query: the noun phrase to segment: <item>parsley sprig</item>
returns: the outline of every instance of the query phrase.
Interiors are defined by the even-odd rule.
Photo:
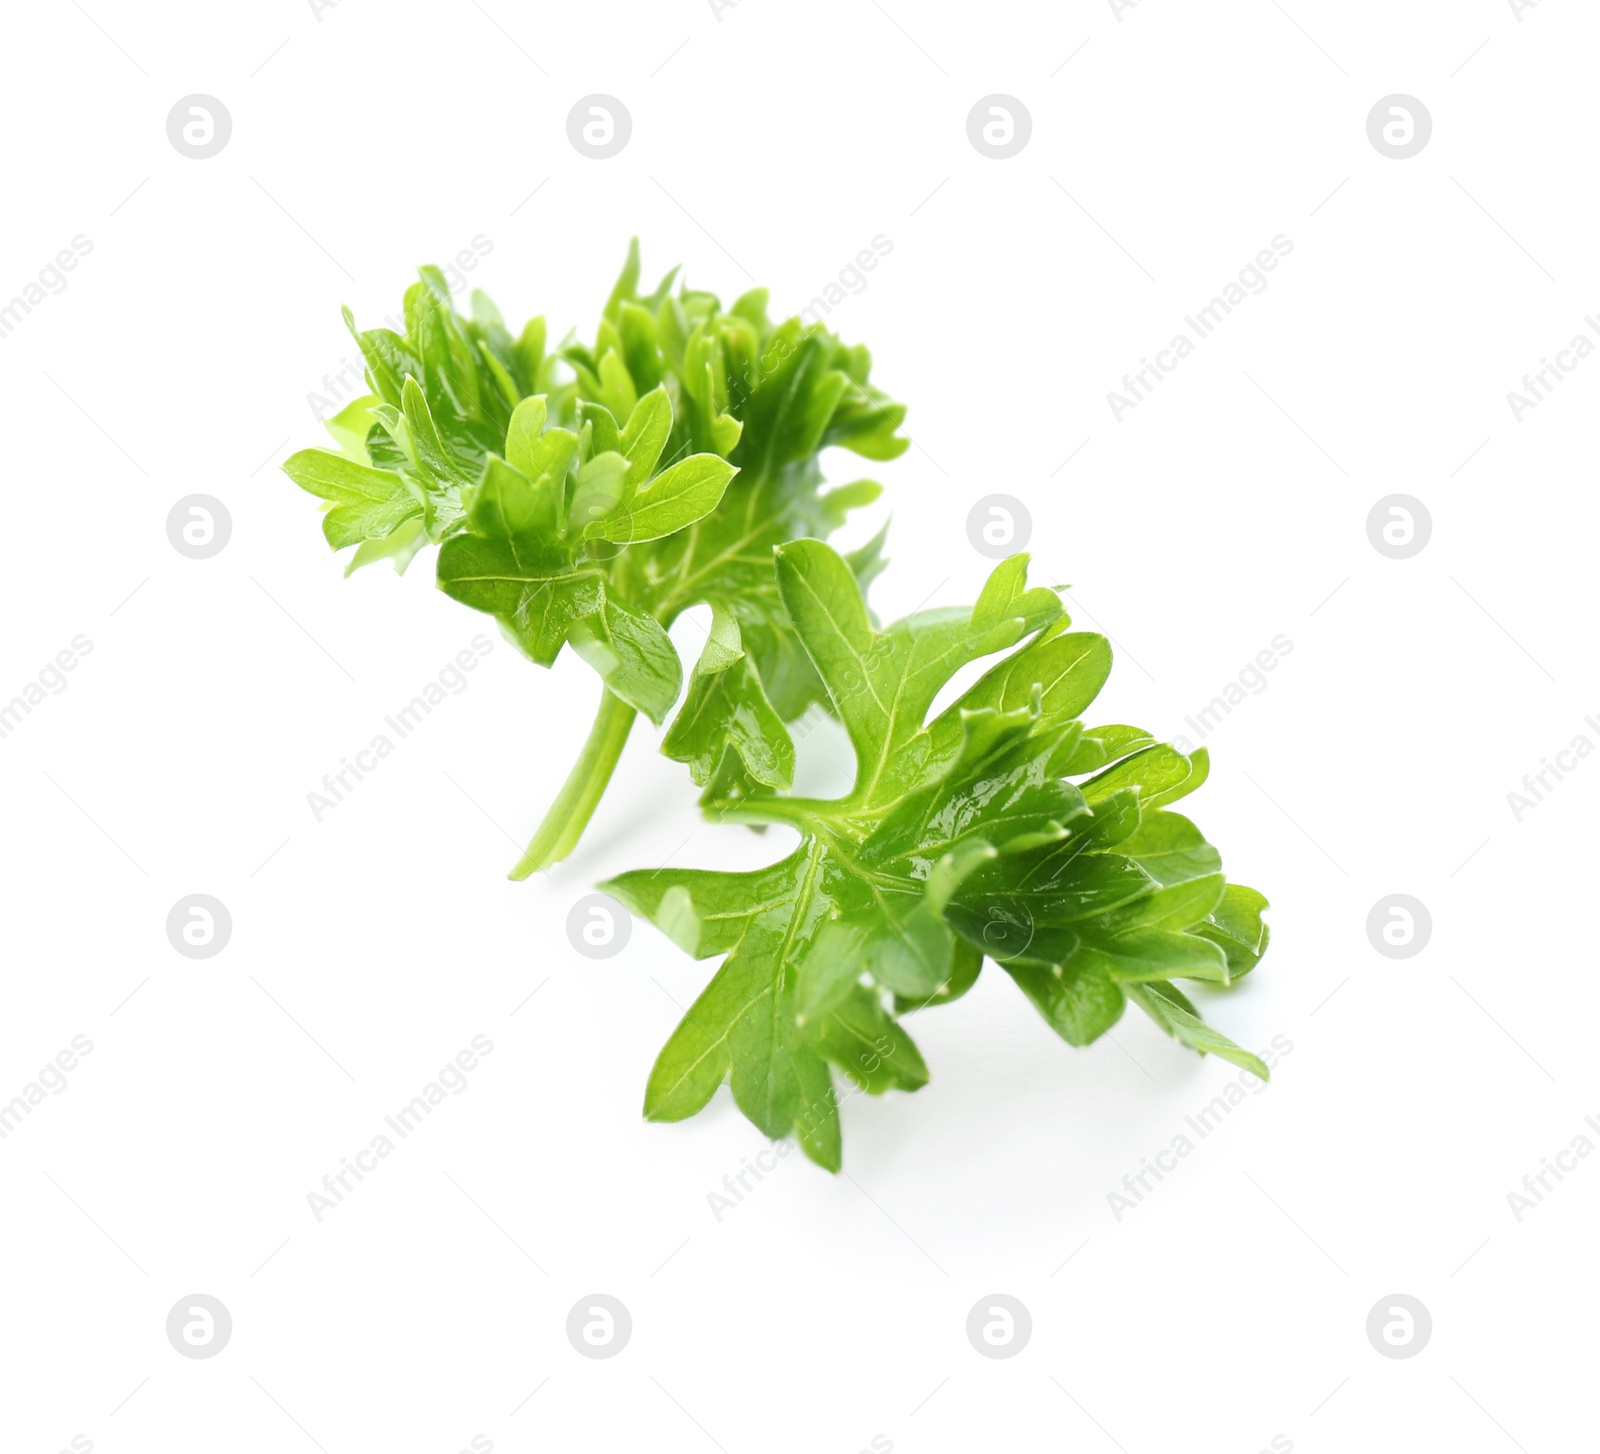
[[[909,443],[896,432],[906,411],[870,383],[871,355],[797,319],[770,320],[765,289],[749,291],[725,309],[713,293],[674,286],[676,270],[643,295],[636,239],[590,344],[569,337],[550,351],[542,316],[513,336],[490,300],[474,292],[471,317],[456,313],[443,273],[429,266],[405,294],[405,332],[354,329],[371,391],[328,421],[339,450],[303,449],[284,464],[292,480],[324,502],[323,532],[334,550],[354,547],[349,570],[387,558],[401,571],[428,544],[438,544],[437,584],[457,600],[492,615],[527,658],[545,667],[568,645],[600,674],[604,690],[589,740],[511,877],[522,878],[570,854],[599,803],[639,712],[662,725],[682,691],[683,669],[666,631],[688,606],[710,604],[714,626],[665,746],[714,797],[759,796],[788,786],[794,762],[782,727],[825,698],[819,678],[795,642],[770,566],[774,546],[802,537],[824,537],[881,491],[871,479],[826,489],[818,456],[834,445],[875,461],[896,457]],[[881,567],[881,536],[850,556],[862,584]]]
[[[838,1071],[860,1090],[919,1089],[928,1071],[900,1016],[957,999],[974,984],[986,956],[1005,970],[1062,1039],[1085,1046],[1112,1029],[1130,999],[1179,1042],[1267,1076],[1262,1061],[1205,1024],[1174,980],[1229,985],[1252,969],[1268,943],[1262,895],[1224,880],[1219,856],[1191,821],[1166,806],[1199,787],[1208,772],[1205,749],[1186,756],[1130,726],[1085,727],[1082,718],[1109,674],[1112,653],[1104,636],[1071,632],[1056,591],[1026,587],[1026,555],[1003,561],[971,610],[928,610],[876,631],[850,564],[820,541],[802,540],[776,549],[776,582],[796,635],[849,736],[858,766],[853,790],[836,801],[777,794],[708,804],[708,813],[730,822],[789,824],[801,843],[777,864],[743,873],[671,868],[625,873],[602,886],[696,957],[727,956],[661,1052],[647,1084],[645,1115],[675,1121],[698,1112],[726,1079],[742,1112],[771,1138],[795,1135],[808,1156],[831,1170],[841,1166]],[[946,710],[927,716],[938,692],[963,665],[1010,651]]]

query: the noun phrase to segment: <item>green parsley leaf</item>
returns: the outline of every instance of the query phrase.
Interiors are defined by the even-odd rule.
[[[773,792],[711,809],[726,821],[785,823],[799,831],[800,845],[775,865],[743,873],[671,868],[621,874],[603,886],[696,957],[725,959],[661,1052],[646,1088],[645,1116],[674,1121],[698,1112],[725,1081],[742,1112],[769,1137],[796,1136],[809,1158],[835,1171],[841,1164],[838,1081],[873,1094],[925,1085],[928,1071],[899,1016],[961,997],[987,957],[1000,964],[1063,1040],[1085,1046],[1114,1027],[1130,998],[1180,1042],[1266,1075],[1262,1062],[1205,1025],[1171,981],[1189,979],[1226,985],[1266,947],[1260,894],[1224,884],[1219,857],[1188,819],[1164,807],[1203,782],[1207,764],[1126,727],[1086,730],[1080,718],[1110,673],[1110,644],[1094,633],[1072,633],[1055,591],[1027,587],[1025,555],[1002,562],[971,609],[926,611],[876,630],[851,565],[823,543],[803,539],[775,550],[775,585],[796,637],[855,748],[856,780],[848,795],[826,802]],[[717,679],[739,669],[738,639],[724,626],[702,671],[702,696],[744,697]],[[949,707],[928,717],[939,690],[968,662],[1010,651]],[[703,776],[711,759],[704,737],[686,727],[680,746]]]
[[[533,662],[547,667],[568,646],[598,671],[605,688],[591,738],[513,875],[520,878],[570,852],[605,788],[638,710],[661,725],[683,691],[683,670],[666,632],[686,608],[707,603],[738,653],[720,662],[715,644],[692,678],[682,724],[668,733],[664,750],[688,764],[711,801],[735,800],[786,786],[794,757],[787,725],[827,697],[809,660],[797,644],[771,570],[772,547],[803,536],[824,537],[880,492],[871,480],[826,490],[817,457],[834,444],[875,460],[896,457],[909,443],[896,432],[906,411],[870,384],[870,355],[794,318],[774,325],[759,289],[725,309],[712,293],[673,286],[674,273],[643,295],[636,239],[589,345],[570,335],[552,352],[542,317],[513,337],[491,301],[475,292],[470,317],[456,313],[443,273],[426,267],[404,297],[404,332],[350,327],[362,352],[370,391],[327,421],[339,451],[301,450],[284,465],[292,480],[324,502],[324,534],[335,550],[355,546],[349,569],[387,559],[401,572],[427,543],[439,545],[437,583],[449,596],[496,617],[503,631]],[[881,537],[851,557],[862,585],[881,568]]]

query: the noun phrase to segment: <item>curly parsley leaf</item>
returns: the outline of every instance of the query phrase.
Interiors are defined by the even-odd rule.
[[[714,455],[695,455],[653,475],[662,430],[651,426],[671,410],[661,389],[637,403],[617,450],[595,450],[596,429],[587,423],[581,435],[561,428],[541,430],[548,404],[542,395],[521,402],[512,418],[506,446],[509,461],[490,456],[481,480],[463,496],[464,529],[444,540],[438,563],[438,584],[450,596],[496,617],[504,633],[538,664],[548,666],[567,642],[599,672],[609,691],[659,724],[671,708],[682,684],[678,658],[660,621],[617,589],[600,547],[652,540],[689,526],[715,509],[736,468]]]
[[[795,634],[855,748],[856,783],[842,799],[825,801],[773,793],[712,806],[727,821],[785,823],[800,832],[800,845],[778,863],[745,874],[674,868],[622,874],[604,887],[697,958],[726,957],[660,1054],[646,1088],[645,1116],[677,1121],[699,1111],[726,1080],[743,1113],[769,1137],[795,1135],[810,1158],[833,1170],[841,1161],[837,1072],[858,1090],[919,1089],[928,1072],[899,1016],[961,997],[988,956],[1003,967],[1058,1035],[1087,1045],[1114,1026],[1130,998],[1180,1042],[1266,1075],[1264,1064],[1203,1023],[1172,979],[1228,984],[1266,946],[1259,894],[1225,885],[1216,853],[1189,820],[1164,808],[1205,779],[1205,754],[1184,755],[1131,728],[1084,729],[1081,717],[1109,674],[1111,649],[1102,636],[1071,632],[1055,592],[1026,586],[1026,556],[1002,562],[971,609],[924,611],[880,631],[873,626],[852,567],[823,543],[804,540],[777,548],[775,582]],[[1010,651],[947,709],[928,718],[938,692],[969,661]],[[737,667],[735,639],[724,633],[716,677]]]
[[[724,307],[712,293],[673,286],[675,272],[643,294],[635,239],[590,344],[569,337],[550,350],[544,319],[535,317],[515,338],[490,300],[475,292],[470,317],[456,313],[444,275],[430,266],[405,294],[404,330],[351,328],[365,360],[369,392],[327,421],[339,451],[301,450],[284,465],[293,480],[324,503],[324,535],[335,550],[355,546],[349,570],[387,558],[401,571],[429,543],[440,545],[437,582],[448,595],[495,616],[507,636],[534,662],[548,666],[567,645],[595,668],[606,687],[590,739],[513,876],[521,877],[569,853],[610,778],[636,709],[661,724],[682,692],[683,670],[666,632],[687,607],[710,604],[722,636],[738,638],[738,654],[721,663],[715,641],[692,677],[684,718],[665,742],[715,798],[765,794],[786,784],[794,752],[786,725],[828,697],[794,635],[770,566],[773,546],[804,536],[825,537],[880,492],[872,480],[826,489],[818,455],[833,444],[875,460],[895,458],[909,443],[897,431],[906,411],[870,383],[870,355],[797,318],[773,324],[759,289]],[[881,567],[881,536],[851,558],[863,586]]]

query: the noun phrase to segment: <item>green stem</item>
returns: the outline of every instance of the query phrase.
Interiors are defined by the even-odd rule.
[[[561,791],[551,805],[523,856],[509,873],[510,879],[519,881],[562,860],[574,850],[603,795],[622,752],[637,713],[635,709],[605,690],[591,732]]]
[[[752,797],[731,803],[715,803],[707,807],[705,815],[715,821],[754,824],[783,824],[809,832],[821,831],[820,820],[839,814],[840,803],[834,801],[784,796],[768,797]]]

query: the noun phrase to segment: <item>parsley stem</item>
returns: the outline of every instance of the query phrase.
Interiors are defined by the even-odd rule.
[[[733,803],[716,803],[706,807],[705,816],[713,821],[752,824],[784,824],[812,834],[820,831],[819,819],[824,820],[839,812],[840,802],[806,798],[777,796],[752,797]]]
[[[591,731],[578,758],[522,857],[508,874],[511,879],[519,881],[564,859],[573,851],[603,795],[622,752],[637,714],[636,709],[605,690]]]

